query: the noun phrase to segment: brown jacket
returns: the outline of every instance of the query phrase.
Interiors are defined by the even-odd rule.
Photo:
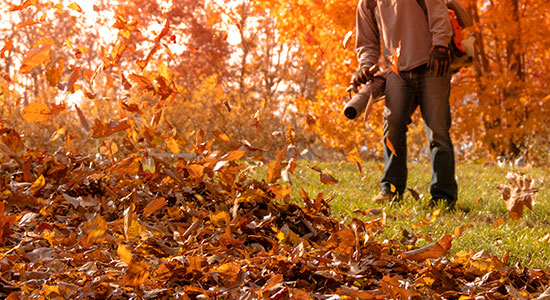
[[[378,62],[380,55],[380,40],[382,43],[384,58],[388,63],[394,51],[401,45],[399,59],[399,70],[405,72],[428,62],[429,57],[432,47],[437,45],[448,46],[451,40],[453,31],[449,18],[447,7],[443,0],[424,0],[427,8],[427,16],[416,0],[360,0],[357,8],[356,49],[359,63],[369,67]],[[371,10],[368,5],[373,6]]]

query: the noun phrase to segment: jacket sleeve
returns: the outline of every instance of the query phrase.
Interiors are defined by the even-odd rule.
[[[432,46],[448,46],[451,40],[453,32],[452,26],[450,20],[447,6],[444,2],[444,0],[425,0],[427,11],[429,26],[432,36]]]
[[[378,28],[374,16],[367,6],[368,0],[360,0],[358,6],[356,16],[356,35],[357,35],[355,48],[360,66],[365,66],[370,67],[378,62],[380,55],[380,41]]]

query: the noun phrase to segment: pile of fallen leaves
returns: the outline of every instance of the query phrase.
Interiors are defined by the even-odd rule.
[[[550,280],[550,271],[509,266],[487,253],[459,252],[455,257],[448,254],[453,237],[449,233],[433,244],[422,248],[415,245],[417,236],[406,233],[401,241],[379,241],[375,236],[384,229],[386,217],[383,212],[380,218],[367,220],[354,219],[345,224],[331,217],[328,200],[322,194],[311,198],[302,190],[302,206],[289,197],[291,189],[280,182],[281,174],[292,172],[295,166],[295,156],[286,162],[287,150],[280,151],[274,161],[267,163],[266,180],[253,180],[249,173],[254,164],[244,162],[254,149],[245,145],[225,154],[210,150],[211,142],[197,141],[194,151],[170,160],[147,153],[134,153],[121,160],[95,160],[75,154],[51,153],[23,149],[16,134],[4,128],[4,137],[10,136],[13,143],[1,143],[0,178],[2,203],[0,207],[0,296],[11,299],[311,299],[547,299],[544,293]]]

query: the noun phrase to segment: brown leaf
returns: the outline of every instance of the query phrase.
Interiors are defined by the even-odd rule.
[[[361,177],[363,174],[361,164],[363,163],[363,159],[360,156],[358,151],[356,147],[354,149],[347,153],[346,158],[349,161],[353,163],[355,163],[359,170]]]
[[[44,63],[50,58],[50,51],[54,43],[54,39],[46,39],[33,47],[26,55],[24,61],[23,59],[20,69],[20,73],[25,74],[30,73],[35,67]]]
[[[538,188],[535,185],[535,181],[523,173],[517,172],[509,172],[506,177],[509,185],[500,185],[496,188],[500,191],[510,216],[514,220],[519,220],[522,216],[524,206],[532,210],[536,200],[536,196],[538,192]]]
[[[338,184],[336,183],[340,182],[331,175],[327,173],[323,172],[321,172],[320,175],[320,181],[325,184],[329,185],[334,184]]]
[[[417,201],[421,200],[420,199],[420,196],[418,192],[417,193],[414,189],[410,188],[407,188],[407,189],[410,193],[413,198]]]
[[[82,111],[77,104],[75,104],[75,108],[79,117],[80,122],[82,126],[86,131],[87,133],[90,129],[90,126],[88,121],[86,117]]]
[[[287,148],[285,148],[281,150],[277,150],[277,156],[275,161],[273,162],[268,163],[267,178],[267,183],[272,184],[270,183],[274,183],[277,179],[281,178],[281,173],[284,167],[283,163],[282,162],[285,157],[287,152]]]

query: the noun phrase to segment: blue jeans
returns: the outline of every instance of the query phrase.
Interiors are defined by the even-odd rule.
[[[457,199],[457,184],[455,178],[455,166],[453,145],[449,133],[451,122],[449,99],[451,74],[447,73],[443,76],[435,76],[423,65],[412,70],[400,72],[399,76],[393,72],[387,77],[385,92],[384,124],[383,133],[385,172],[381,180],[381,186],[383,190],[390,191],[393,183],[398,193],[403,193],[406,187],[407,175],[407,144],[406,137],[407,127],[411,122],[411,116],[419,105],[429,142],[431,156],[432,176],[430,186],[430,191],[433,199],[446,199],[448,204],[453,205]],[[393,146],[394,153],[388,146],[387,139]]]

